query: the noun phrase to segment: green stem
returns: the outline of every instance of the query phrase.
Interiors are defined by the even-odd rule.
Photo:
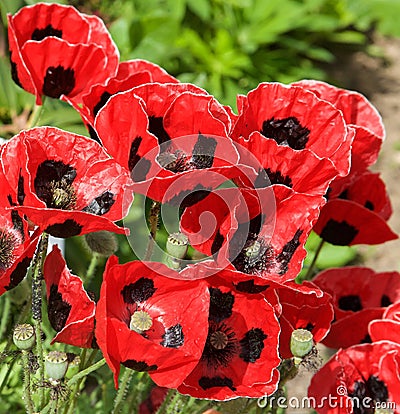
[[[322,239],[321,239],[314,254],[314,255],[313,259],[303,280],[312,280],[314,271],[314,269],[316,262],[324,244],[324,240]]]
[[[31,414],[35,412],[31,392],[31,375],[29,367],[29,355],[28,351],[23,350],[25,351],[22,351],[22,359],[24,375],[24,384],[23,388],[24,402],[27,414]]]
[[[48,234],[43,233],[39,242],[35,257],[33,266],[34,266],[32,277],[32,315],[36,338],[36,349],[39,367],[39,377],[40,383],[44,383],[44,359],[43,355],[42,332],[42,283],[43,277],[42,272],[45,256],[46,258],[48,243]],[[45,392],[44,387],[41,387],[39,402],[40,408],[43,407]]]
[[[99,263],[100,255],[97,253],[93,253],[86,273],[85,282],[86,287],[88,287],[90,284],[95,275],[96,269]]]
[[[38,125],[39,120],[42,113],[45,101],[45,96],[43,96],[42,99],[42,105],[35,105],[30,117],[27,123],[27,129],[32,128]]]
[[[106,362],[106,361],[103,357],[102,359],[82,371],[81,371],[75,375],[67,382],[68,386],[74,385],[75,384],[79,381],[87,376],[87,375],[103,366]]]
[[[121,379],[121,383],[118,390],[117,395],[114,402],[114,407],[113,414],[118,414],[122,408],[122,404],[126,396],[134,371],[130,369],[126,368],[125,369],[124,374],[123,374]]]
[[[146,261],[150,260],[153,253],[154,248],[156,241],[155,239],[157,231],[158,225],[159,216],[160,212],[161,204],[160,202],[153,202],[153,203],[150,210],[149,219],[150,230],[149,239],[147,247],[144,258],[143,260]]]
[[[4,302],[1,310],[1,314],[0,331],[0,338],[2,339],[7,330],[7,327],[10,315],[9,316],[11,305],[10,300],[8,296],[4,297]]]

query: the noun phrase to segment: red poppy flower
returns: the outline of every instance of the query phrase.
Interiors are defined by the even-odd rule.
[[[308,282],[304,282],[300,285],[293,282],[288,282],[277,290],[279,299],[282,309],[279,320],[281,328],[280,343],[279,350],[282,358],[290,358],[293,356],[290,350],[290,340],[292,332],[297,329],[305,329],[310,331],[313,335],[314,344],[321,342],[329,332],[334,313],[331,303],[331,297],[325,292],[319,289],[312,283]]]
[[[391,409],[397,413],[400,402],[400,374],[399,370],[400,356],[400,346],[391,342],[376,342],[378,343],[358,345],[337,352],[312,378],[308,393],[314,409],[319,413],[324,414],[373,413],[375,409]]]
[[[55,98],[66,96],[80,102],[81,96],[92,85],[105,82],[108,78],[116,74],[119,57],[118,50],[101,19],[96,16],[90,16],[78,12],[74,7],[55,4],[40,3],[35,5],[24,7],[12,16],[8,16],[8,30],[13,80],[24,89],[36,96],[36,104],[41,104],[43,95]]]
[[[22,132],[16,136],[3,147],[2,156],[3,169],[11,187],[18,190],[16,209],[27,216],[41,230],[57,237],[67,237],[99,230],[104,230],[125,233],[125,229],[116,226],[113,222],[121,219],[126,215],[133,196],[127,189],[130,179],[126,171],[107,155],[99,144],[88,138],[50,127],[41,127]]]
[[[294,151],[288,146],[279,145],[276,141],[265,138],[260,132],[254,131],[247,140],[239,136],[237,140],[241,163],[253,166],[258,174],[254,183],[243,182],[245,186],[261,188],[271,185],[278,184],[284,185],[299,193],[303,193],[323,196],[326,192],[330,183],[337,176],[337,171],[332,163],[329,159],[322,159],[318,157],[311,151],[307,149],[300,151]]]
[[[346,267],[337,269],[329,269],[320,273],[313,281],[318,287],[332,296],[335,315],[335,320],[328,335],[322,343],[333,348],[346,347],[363,342],[371,342],[368,333],[368,325],[371,320],[381,318],[386,306],[400,300],[400,273],[394,272],[375,273],[372,269],[360,267]]]
[[[236,149],[226,133],[231,123],[229,115],[221,105],[211,96],[189,84],[161,84],[155,83],[141,86],[114,96],[107,103],[98,114],[95,123],[95,128],[105,148],[122,165],[130,171],[134,184],[134,191],[145,194],[154,200],[184,206],[197,201],[225,181],[239,174],[236,169],[239,157]]]
[[[144,262],[134,261],[120,266],[116,257],[110,257],[106,267],[100,297],[96,311],[96,337],[98,344],[114,374],[116,388],[121,364],[138,371],[148,371],[152,379],[160,386],[171,388],[179,386],[195,366],[201,356],[207,335],[207,327],[209,296],[205,281],[182,281],[165,277],[155,272]],[[166,270],[169,274],[172,270]]]
[[[166,83],[178,83],[177,79],[167,73],[164,69],[153,63],[139,59],[119,63],[118,70],[115,77],[109,78],[105,85],[99,84],[92,87],[89,92],[82,96],[83,106],[76,103],[74,99],[65,98],[80,114],[83,120],[87,126],[91,134],[92,138],[98,139],[94,130],[94,120],[98,112],[106,103],[110,97],[119,92],[126,91],[140,85],[151,82]]]
[[[277,369],[280,362],[278,354],[278,340],[280,328],[273,307],[265,301],[262,295],[246,295],[228,287],[231,272],[223,270],[214,275],[218,278],[214,281],[213,276],[206,280],[210,285],[210,302],[207,340],[200,360],[195,368],[178,389],[179,392],[198,398],[204,398],[218,400],[226,400],[238,397],[259,397],[272,394],[276,389],[279,379],[279,373]],[[226,280],[225,285],[220,284],[221,277]]]
[[[319,207],[322,202],[322,197],[294,193],[291,189],[280,185],[276,185],[268,188],[260,189],[256,192],[249,190],[233,188],[217,190],[193,206],[186,209],[181,218],[181,231],[187,235],[192,246],[203,253],[214,257],[220,267],[235,267],[238,271],[248,274],[275,280],[281,282],[294,279],[301,269],[302,262],[305,256],[304,244],[313,222],[317,216]]]
[[[336,245],[377,244],[390,240],[396,239],[398,237],[390,228],[387,222],[392,212],[390,201],[384,183],[381,179],[378,174],[367,171],[362,175],[357,177],[355,181],[341,192],[337,198],[329,198],[328,202],[322,209],[318,220],[314,227],[314,231],[324,240]],[[333,184],[334,193],[337,193]]]
[[[262,83],[255,89],[249,92],[247,96],[238,96],[239,115],[231,136],[236,141],[241,137],[248,139],[255,130],[267,138],[273,139],[280,145],[286,145],[297,151],[308,149],[315,153],[319,158],[327,158],[332,161],[340,175],[345,175],[349,172],[350,160],[350,148],[353,135],[348,132],[341,112],[328,102],[320,99],[314,94],[300,87],[288,86],[277,83]]]
[[[64,259],[58,247],[54,244],[52,252],[48,254],[45,261],[43,274],[45,278],[48,303],[48,316],[51,326],[57,331],[57,335],[53,338],[52,343],[59,342],[68,344],[79,347],[91,348],[94,344],[94,329],[95,303],[88,295],[84,289],[82,280],[77,276],[72,275],[68,269]]]
[[[370,103],[366,97],[357,92],[339,88],[321,81],[309,80],[302,80],[291,85],[302,87],[316,94],[319,98],[327,101],[331,103],[342,112],[346,124],[355,130],[355,135],[352,147],[351,171],[350,175],[360,172],[362,172],[376,161],[383,141],[385,137],[384,127],[381,116],[374,106]]]
[[[373,342],[383,340],[389,340],[398,344],[400,344],[400,301],[391,305],[387,308],[383,314],[382,319],[374,320],[371,321],[368,327],[369,334]]]

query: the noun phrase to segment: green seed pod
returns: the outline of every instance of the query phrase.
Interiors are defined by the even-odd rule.
[[[292,332],[290,343],[290,349],[293,355],[296,357],[302,358],[308,354],[312,350],[313,346],[313,336],[311,332],[307,330],[303,329],[297,329]]]
[[[92,252],[97,253],[103,256],[108,257],[114,254],[118,249],[118,244],[116,236],[112,233],[107,231],[99,231],[86,234],[84,237],[87,246]]]
[[[34,346],[35,342],[35,332],[33,326],[29,324],[21,324],[14,327],[13,338],[13,342],[19,349],[24,350],[30,350]]]
[[[67,370],[68,366],[68,358],[66,352],[56,351],[50,351],[45,358],[45,367],[48,377],[55,380],[59,380],[63,378]]]
[[[167,240],[166,247],[167,252],[172,256],[178,259],[182,259],[186,256],[188,245],[188,238],[182,233],[174,233],[170,234]]]

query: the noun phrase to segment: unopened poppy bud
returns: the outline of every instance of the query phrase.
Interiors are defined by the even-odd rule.
[[[182,233],[174,233],[170,234],[167,240],[166,247],[167,252],[172,256],[178,259],[183,259],[186,255],[188,247],[188,238]]]
[[[293,355],[296,357],[302,358],[308,354],[312,350],[313,346],[313,336],[311,332],[307,330],[303,329],[297,329],[292,332],[290,343],[290,349]]]
[[[24,350],[30,350],[35,343],[35,332],[33,326],[29,324],[19,324],[14,328],[13,337],[13,342],[19,349]]]
[[[85,235],[85,241],[88,247],[92,252],[100,254],[100,255],[108,257],[114,254],[118,249],[118,244],[116,236],[112,233],[107,231],[99,231],[97,232],[93,232]]]
[[[66,352],[56,351],[52,351],[47,354],[45,361],[45,367],[48,377],[55,380],[59,380],[63,378],[67,370],[68,366],[68,358]]]
[[[81,359],[79,355],[76,355],[73,359],[69,358],[68,370],[67,371],[66,376],[67,378],[71,378],[76,374],[79,372],[80,362],[81,364]]]

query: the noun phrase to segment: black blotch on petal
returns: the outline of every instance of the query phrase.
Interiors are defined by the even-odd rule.
[[[254,280],[250,280],[246,281],[243,281],[238,283],[234,285],[235,287],[238,291],[247,293],[252,294],[257,294],[263,292],[268,289],[271,285],[257,285]]]
[[[161,343],[162,346],[170,348],[178,348],[184,344],[184,335],[182,329],[182,325],[178,324],[166,329],[166,330],[164,334],[162,336],[163,340]]]
[[[157,370],[158,366],[154,364],[155,365],[149,365],[145,362],[143,361],[131,360],[128,360],[121,362],[125,367],[141,372],[146,372],[153,371]]]
[[[62,95],[66,95],[67,96],[71,93],[75,86],[75,73],[74,69],[70,68],[65,69],[63,66],[60,65],[56,67],[50,66],[52,67],[47,68],[46,73],[44,80],[42,91],[44,95],[57,99]]]
[[[242,340],[240,340],[241,353],[239,355],[240,358],[246,362],[250,363],[254,363],[260,358],[262,351],[264,347],[264,341],[268,336],[259,328],[253,328],[247,332]]]
[[[24,189],[24,178],[21,174],[21,171],[20,171],[18,180],[17,189],[17,200],[19,204],[19,205],[23,205],[24,200],[26,195]]]
[[[304,329],[305,329],[311,332],[315,327],[315,325],[310,322],[309,322]]]
[[[321,232],[320,237],[324,240],[330,243],[335,245],[346,246],[350,244],[355,238],[359,232],[359,230],[345,221],[338,222],[337,220],[329,219]]]
[[[144,302],[150,298],[154,294],[157,289],[154,286],[153,280],[143,277],[134,283],[124,286],[121,292],[124,302],[128,304],[140,303]]]
[[[20,261],[17,265],[14,270],[10,275],[10,280],[9,284],[4,288],[7,290],[9,290],[15,287],[23,280],[25,276],[32,259],[32,257],[26,257]]]
[[[12,59],[12,53],[10,50],[10,59],[11,71],[11,75],[13,80],[18,86],[22,88],[22,85],[20,81],[18,76],[17,65]]]
[[[218,253],[222,246],[225,240],[223,235],[217,229],[217,232],[214,239],[211,247],[211,251],[212,255],[214,255]]]
[[[362,381],[355,381],[353,388],[353,392],[349,392],[349,396],[354,400],[353,409],[353,414],[373,414],[375,411],[375,402],[388,402],[388,391],[385,383],[374,376],[370,376],[366,382]],[[367,400],[370,404],[364,404]]]
[[[132,171],[141,158],[138,154],[138,151],[141,143],[143,139],[139,136],[137,136],[132,142],[131,144],[128,162],[128,167],[129,171]]]
[[[346,311],[351,311],[356,312],[362,310],[363,308],[360,297],[357,295],[346,295],[339,298],[338,303],[338,305],[339,309]]]
[[[293,238],[289,242],[285,244],[281,252],[276,259],[280,265],[281,269],[279,273],[281,276],[287,272],[289,263],[300,244],[300,238],[303,232],[302,230],[297,230]]]
[[[48,301],[48,315],[49,321],[52,327],[58,332],[64,328],[72,307],[70,304],[63,300],[62,295],[59,293],[57,285],[53,284],[50,288],[50,293]]]
[[[258,175],[254,184],[255,188],[264,188],[274,184],[279,184],[284,185],[292,189],[293,185],[291,178],[288,176],[284,176],[279,170],[274,172],[270,168],[266,168],[262,169],[258,172]]]
[[[90,138],[95,141],[101,144],[102,144],[100,139],[95,129],[89,124],[86,125],[86,126],[88,130]]]
[[[45,232],[55,237],[66,238],[76,236],[80,234],[83,228],[83,226],[79,224],[73,219],[67,219],[62,223],[58,223],[48,226],[45,230]]]
[[[163,124],[163,117],[159,117],[151,116],[149,118],[149,124],[148,131],[154,135],[155,135],[158,141],[159,145],[160,145],[171,140],[170,136],[168,134],[165,130]]]
[[[375,376],[374,377],[373,375],[368,378],[367,382],[367,386],[374,401],[385,402],[388,400],[388,391],[386,386],[384,382],[380,380]]]
[[[232,314],[233,305],[235,300],[234,295],[230,292],[223,293],[222,291],[217,288],[210,288],[210,298],[209,319],[216,322],[220,322],[225,319],[229,318]]]
[[[50,24],[43,28],[41,29],[37,28],[34,30],[31,36],[31,40],[38,41],[40,41],[50,36],[61,38],[62,38],[62,30],[55,29],[51,24]]]
[[[388,296],[384,294],[383,296],[382,294],[381,301],[381,307],[387,307],[391,305],[392,303],[392,302]]]
[[[179,193],[173,197],[168,201],[168,204],[179,207],[182,209],[192,206],[202,200],[206,198],[211,192],[211,188],[206,188],[199,184],[192,189],[184,190]]]
[[[274,139],[279,145],[287,145],[296,150],[301,150],[305,148],[309,138],[310,130],[307,128],[302,126],[296,117],[290,117],[282,119],[275,119],[273,116],[272,118],[263,122],[261,132],[265,137]]]
[[[344,199],[345,200],[349,199],[348,193],[348,189],[347,189],[343,191],[338,195],[339,200],[340,199]]]
[[[94,106],[93,110],[93,114],[95,117],[100,110],[108,101],[112,95],[106,91],[104,92],[103,92],[98,103]]]
[[[374,205],[371,201],[367,200],[364,205],[364,207],[372,211],[374,211]]]
[[[367,335],[362,339],[361,338],[360,344],[367,343],[372,343],[372,339],[369,334],[365,334]]]
[[[203,390],[205,390],[216,387],[226,387],[230,389],[232,391],[236,391],[236,388],[234,387],[233,380],[229,378],[225,377],[216,376],[214,377],[204,377],[204,376],[200,378],[198,382],[200,386]]]
[[[198,139],[195,144],[192,153],[192,163],[196,169],[202,169],[211,168],[213,164],[214,160],[215,151],[217,146],[217,141],[213,138],[204,136],[200,132],[198,135]]]
[[[150,161],[138,155],[138,151],[143,138],[139,136],[133,140],[131,144],[128,162],[128,168],[131,173],[131,178],[136,182],[144,181],[150,169],[151,165]]]
[[[114,203],[115,202],[113,193],[109,191],[105,191],[104,193],[97,197],[89,203],[90,204],[81,211],[83,211],[92,214],[98,215],[100,216],[105,214],[110,210]]]
[[[18,211],[14,210],[12,210],[11,213],[11,217],[13,224],[14,229],[16,229],[20,234],[23,242],[24,240],[25,242],[25,238],[24,229],[23,220],[19,214]]]

